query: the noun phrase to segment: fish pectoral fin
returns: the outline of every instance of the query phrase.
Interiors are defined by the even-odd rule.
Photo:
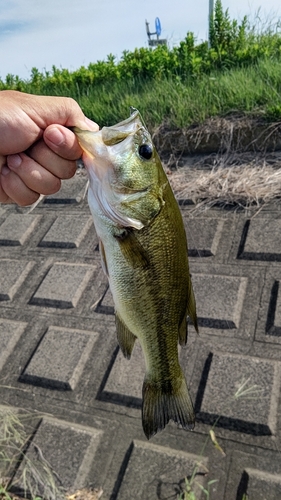
[[[192,402],[189,394],[183,372],[180,381],[176,380],[176,384],[171,381],[167,384],[151,380],[147,375],[144,381],[143,388],[142,420],[143,430],[148,440],[159,431],[163,430],[170,420],[179,424],[185,429],[191,430],[194,428],[195,418]]]
[[[115,318],[117,334],[117,339],[122,352],[125,358],[130,359],[136,338],[136,337],[127,327],[117,312],[115,310]]]
[[[114,235],[119,244],[121,252],[131,266],[131,267],[135,268],[139,267],[144,268],[148,267],[149,263],[148,256],[146,251],[141,244],[137,238],[132,230],[128,229],[123,229],[121,233]]]
[[[107,264],[105,252],[103,243],[101,239],[99,239],[99,248],[101,260],[101,263],[103,271],[108,278],[109,276]]]

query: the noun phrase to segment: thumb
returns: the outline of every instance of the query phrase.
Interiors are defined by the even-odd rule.
[[[45,130],[43,136],[44,141],[49,148],[54,152],[60,156],[67,159],[72,160],[78,159],[81,156],[82,152],[81,148],[75,135],[72,131],[65,127],[57,124],[53,124],[48,126]],[[87,118],[86,117],[84,121],[79,119],[79,125],[81,128],[93,131],[97,131],[99,129],[98,125]]]

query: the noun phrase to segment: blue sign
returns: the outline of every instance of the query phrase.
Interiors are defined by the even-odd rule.
[[[160,36],[161,34],[161,26],[160,19],[157,17],[156,16],[155,23],[155,27],[157,36]]]

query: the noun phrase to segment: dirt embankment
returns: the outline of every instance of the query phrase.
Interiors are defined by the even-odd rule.
[[[196,125],[183,129],[171,130],[164,123],[154,132],[153,139],[156,147],[160,154],[177,198],[194,205],[194,214],[213,206],[255,208],[259,210],[270,203],[280,201],[281,193],[281,122],[269,123],[262,120],[234,116],[227,118],[217,118],[208,120],[202,125]]]
[[[245,152],[264,152],[281,151],[281,122],[268,122],[261,119],[232,116],[225,118],[214,118],[208,119],[205,123],[198,125],[193,125],[186,128],[172,130],[165,123],[155,130],[153,137],[154,142],[157,149],[161,154],[170,153],[183,155],[190,154],[206,154],[232,152],[238,153]]]

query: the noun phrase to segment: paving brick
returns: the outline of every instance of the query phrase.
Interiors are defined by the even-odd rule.
[[[19,246],[24,244],[32,233],[39,223],[42,217],[38,215],[20,214],[10,214],[0,227],[0,245],[11,246]]]
[[[247,495],[247,498],[257,500],[279,500],[281,497],[281,469],[280,452],[271,452],[263,450],[255,452],[255,455],[235,451],[232,458],[229,479],[226,488],[225,497],[229,500],[243,500],[243,495]]]
[[[223,234],[224,221],[209,218],[199,219],[201,218],[189,219],[184,218],[184,223],[187,236],[188,246],[188,255],[192,257],[207,257],[216,255],[217,250]]]
[[[105,385],[104,389],[101,394],[101,399],[103,399],[121,404],[139,407],[141,406],[142,398],[142,388],[145,372],[145,364],[143,355],[140,344],[136,340],[130,360],[125,359],[120,349],[115,353],[114,362]]]
[[[196,301],[199,326],[212,328],[225,329],[238,329],[248,282],[247,277],[223,276],[210,274],[200,274],[192,273],[192,280]]]
[[[281,290],[280,286],[281,280],[281,269],[269,269],[267,272],[262,294],[257,327],[255,336],[257,340],[269,343],[281,344]]]
[[[31,442],[27,451],[26,455],[15,476],[12,483],[24,490],[23,475],[25,469],[26,476],[30,481],[29,491],[32,489],[34,496],[41,495],[45,498],[59,498],[59,494],[54,494],[54,489],[51,488],[50,475],[57,489],[75,490],[85,486],[88,474],[98,447],[102,437],[103,432],[94,428],[83,427],[75,424],[50,418],[44,417]]]
[[[278,410],[277,406],[278,396],[280,391],[281,367],[279,362],[247,356],[210,353],[203,372],[195,406],[200,420],[213,425],[220,416],[217,426],[250,434],[259,435],[275,435],[276,431]]]
[[[208,459],[204,457],[191,454],[185,452],[135,440],[131,446],[129,458],[127,462],[125,471],[117,497],[118,500],[131,500],[132,498],[140,500],[163,498],[176,498],[184,490],[185,484],[185,477],[190,477],[198,462],[198,470],[194,484],[194,493],[199,500],[201,497],[202,491],[200,487],[206,483],[205,474],[208,463]]]
[[[53,389],[68,390],[74,390],[79,380],[86,363],[90,355],[94,344],[97,339],[98,334],[93,332],[69,329],[50,326],[37,347],[31,359],[20,378],[21,381]]]
[[[59,215],[49,230],[40,243],[39,246],[43,247],[64,248],[78,248],[84,238],[88,232],[93,223],[91,217],[80,215],[74,215],[70,216],[64,215]]]
[[[76,306],[95,269],[95,266],[81,264],[59,263],[55,263],[51,268],[40,285],[30,302],[37,305],[50,307],[67,308],[72,308]]]
[[[12,300],[15,295],[22,284],[28,275],[34,264],[32,261],[28,262],[19,260],[5,259],[0,259],[0,301],[5,301]]]
[[[276,500],[281,497],[281,475],[276,475],[267,473],[263,471],[248,468],[244,472],[244,481],[247,482],[247,494],[250,499],[252,498],[256,500]]]
[[[0,319],[0,347],[1,345],[0,354],[0,370],[2,369],[5,363],[8,358],[13,352],[14,348],[25,329],[27,325],[27,323],[17,321],[13,321],[1,318]]]
[[[76,176],[70,179],[62,181],[62,185],[60,191],[52,195],[46,196],[43,200],[43,204],[77,204],[81,202],[85,193],[85,189],[87,184],[87,176]]]
[[[238,256],[243,259],[257,260],[274,261],[281,261],[281,218],[276,219],[258,218],[257,219],[249,220],[245,223],[241,239]]]

